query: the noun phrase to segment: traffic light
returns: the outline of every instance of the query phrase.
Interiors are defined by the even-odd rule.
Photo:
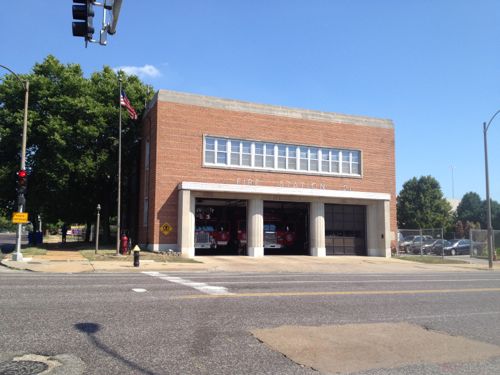
[[[73,36],[84,37],[86,41],[91,41],[93,37],[94,31],[93,23],[94,11],[94,0],[73,0],[74,3],[72,7],[73,18],[80,21],[72,22],[72,28]]]
[[[18,180],[18,193],[22,195],[23,195],[26,193],[27,185],[27,174],[26,170],[22,169],[17,172]]]

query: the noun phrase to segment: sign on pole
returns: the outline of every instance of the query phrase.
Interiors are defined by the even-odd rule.
[[[28,213],[26,212],[14,212],[12,215],[12,223],[17,224],[24,224],[28,223]]]

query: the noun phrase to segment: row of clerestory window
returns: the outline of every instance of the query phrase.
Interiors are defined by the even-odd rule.
[[[274,143],[204,136],[204,165],[221,167],[279,171],[297,173],[338,175],[361,176],[361,152],[356,150],[339,149]]]

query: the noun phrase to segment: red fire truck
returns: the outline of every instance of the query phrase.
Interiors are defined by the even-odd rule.
[[[282,248],[294,246],[296,239],[296,234],[291,225],[284,225],[279,221],[271,219],[265,219],[264,224],[264,248]],[[247,241],[246,222],[242,220],[238,221],[237,240],[239,245],[246,245]]]

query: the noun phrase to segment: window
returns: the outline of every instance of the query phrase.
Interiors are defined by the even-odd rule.
[[[288,153],[288,170],[292,170],[292,171],[297,169],[297,147],[293,146],[289,146],[287,147]]]
[[[249,142],[244,142],[246,141],[242,142],[241,141],[242,149],[242,164],[240,165],[250,167],[251,165],[251,143]]]
[[[339,163],[340,159],[340,155],[339,157],[340,152],[335,150],[332,150],[331,153],[331,172],[335,173],[339,173],[340,171]]]
[[[341,153],[342,155],[342,173],[347,174],[351,173],[350,172],[350,153],[345,151]]]
[[[257,167],[263,168],[264,166],[264,145],[261,143],[255,143],[255,151],[254,166]]]
[[[299,152],[299,169],[303,171],[307,171],[308,169],[308,151],[307,147],[300,147]]]
[[[318,149],[314,148],[311,148],[309,149],[310,153],[310,170],[313,171],[318,171],[319,166],[318,161]]]
[[[215,163],[215,139],[211,138],[205,138],[205,163],[211,164]]]
[[[312,147],[301,145],[291,145],[272,143],[267,143],[245,140],[218,138],[207,136],[204,139],[204,166],[219,166],[229,168],[241,168],[259,170],[273,170],[287,172],[349,176],[361,176],[361,151]]]
[[[219,140],[216,140],[217,160],[217,164],[227,164],[227,144],[226,140],[221,139],[217,139]]]
[[[274,144],[266,144],[265,147],[265,156],[266,154],[265,161],[265,167],[268,168],[274,168]]]
[[[353,152],[355,151],[351,152],[351,173],[354,174],[360,174],[360,167],[359,152]]]
[[[231,165],[239,166],[241,164],[240,159],[240,142],[238,141],[231,141],[231,160],[230,158]]]
[[[329,150],[322,150],[322,154],[321,158],[322,162],[321,167],[322,172],[330,172],[330,154]]]
[[[278,163],[277,168],[280,169],[286,169],[286,146],[284,145],[278,145],[278,156],[277,154],[278,159]]]

